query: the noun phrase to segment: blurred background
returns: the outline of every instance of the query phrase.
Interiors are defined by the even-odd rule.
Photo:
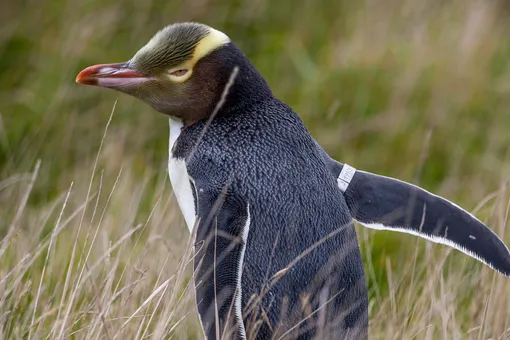
[[[361,169],[412,182],[458,203],[484,221],[509,244],[510,106],[510,8],[506,2],[491,0],[364,0],[286,1],[252,0],[133,1],[93,0],[2,0],[0,8],[0,236],[0,338],[74,338],[79,339],[154,338],[201,339],[190,282],[189,233],[178,210],[166,175],[168,136],[167,118],[135,99],[115,92],[76,84],[74,80],[80,69],[93,64],[126,61],[163,26],[178,21],[199,21],[225,32],[237,43],[266,78],[277,97],[289,104],[303,119],[313,135],[332,157]],[[455,250],[406,235],[357,228],[364,259],[370,298],[370,334],[372,339],[510,339],[510,280]]]

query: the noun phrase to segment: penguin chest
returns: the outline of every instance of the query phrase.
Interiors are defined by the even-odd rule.
[[[169,120],[170,129],[169,148],[169,156],[168,169],[170,181],[180,209],[183,215],[188,228],[191,232],[195,224],[196,217],[195,200],[193,193],[192,178],[188,175],[186,164],[184,159],[174,157],[172,151],[175,143],[180,134],[183,125],[181,121],[171,118]]]

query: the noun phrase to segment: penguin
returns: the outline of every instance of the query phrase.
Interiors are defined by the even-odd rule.
[[[411,184],[362,171],[332,159],[312,137],[299,116],[287,105],[275,97],[266,81],[244,54],[226,34],[203,24],[187,22],[169,25],[161,30],[127,62],[90,66],[79,73],[76,79],[78,83],[110,88],[138,98],[169,117],[169,178],[187,226],[194,237],[194,287],[199,318],[206,339],[368,339],[368,300],[363,265],[353,220],[369,228],[405,232],[453,247],[483,262],[506,276],[510,276],[510,252],[501,239],[478,219],[453,203]]]

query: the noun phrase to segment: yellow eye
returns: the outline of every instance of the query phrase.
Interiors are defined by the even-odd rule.
[[[181,77],[185,75],[188,71],[187,69],[181,69],[170,73],[172,76]]]

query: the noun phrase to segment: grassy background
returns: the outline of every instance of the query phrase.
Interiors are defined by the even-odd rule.
[[[509,216],[510,194],[507,187],[510,171],[510,13],[505,2],[466,0],[359,0],[294,1],[244,0],[145,1],[9,0],[0,3],[0,236],[0,338],[101,339],[165,337],[200,339],[192,292],[187,285],[190,279],[188,233],[174,199],[166,175],[168,126],[166,118],[136,100],[114,92],[76,85],[73,79],[82,68],[92,64],[128,60],[157,30],[174,21],[202,21],[227,33],[241,47],[270,83],[276,95],[297,110],[314,136],[334,158],[358,168],[410,181],[448,198],[471,210],[510,244]],[[372,339],[510,339],[510,281],[463,254],[407,235],[359,229],[370,295],[370,333]]]

